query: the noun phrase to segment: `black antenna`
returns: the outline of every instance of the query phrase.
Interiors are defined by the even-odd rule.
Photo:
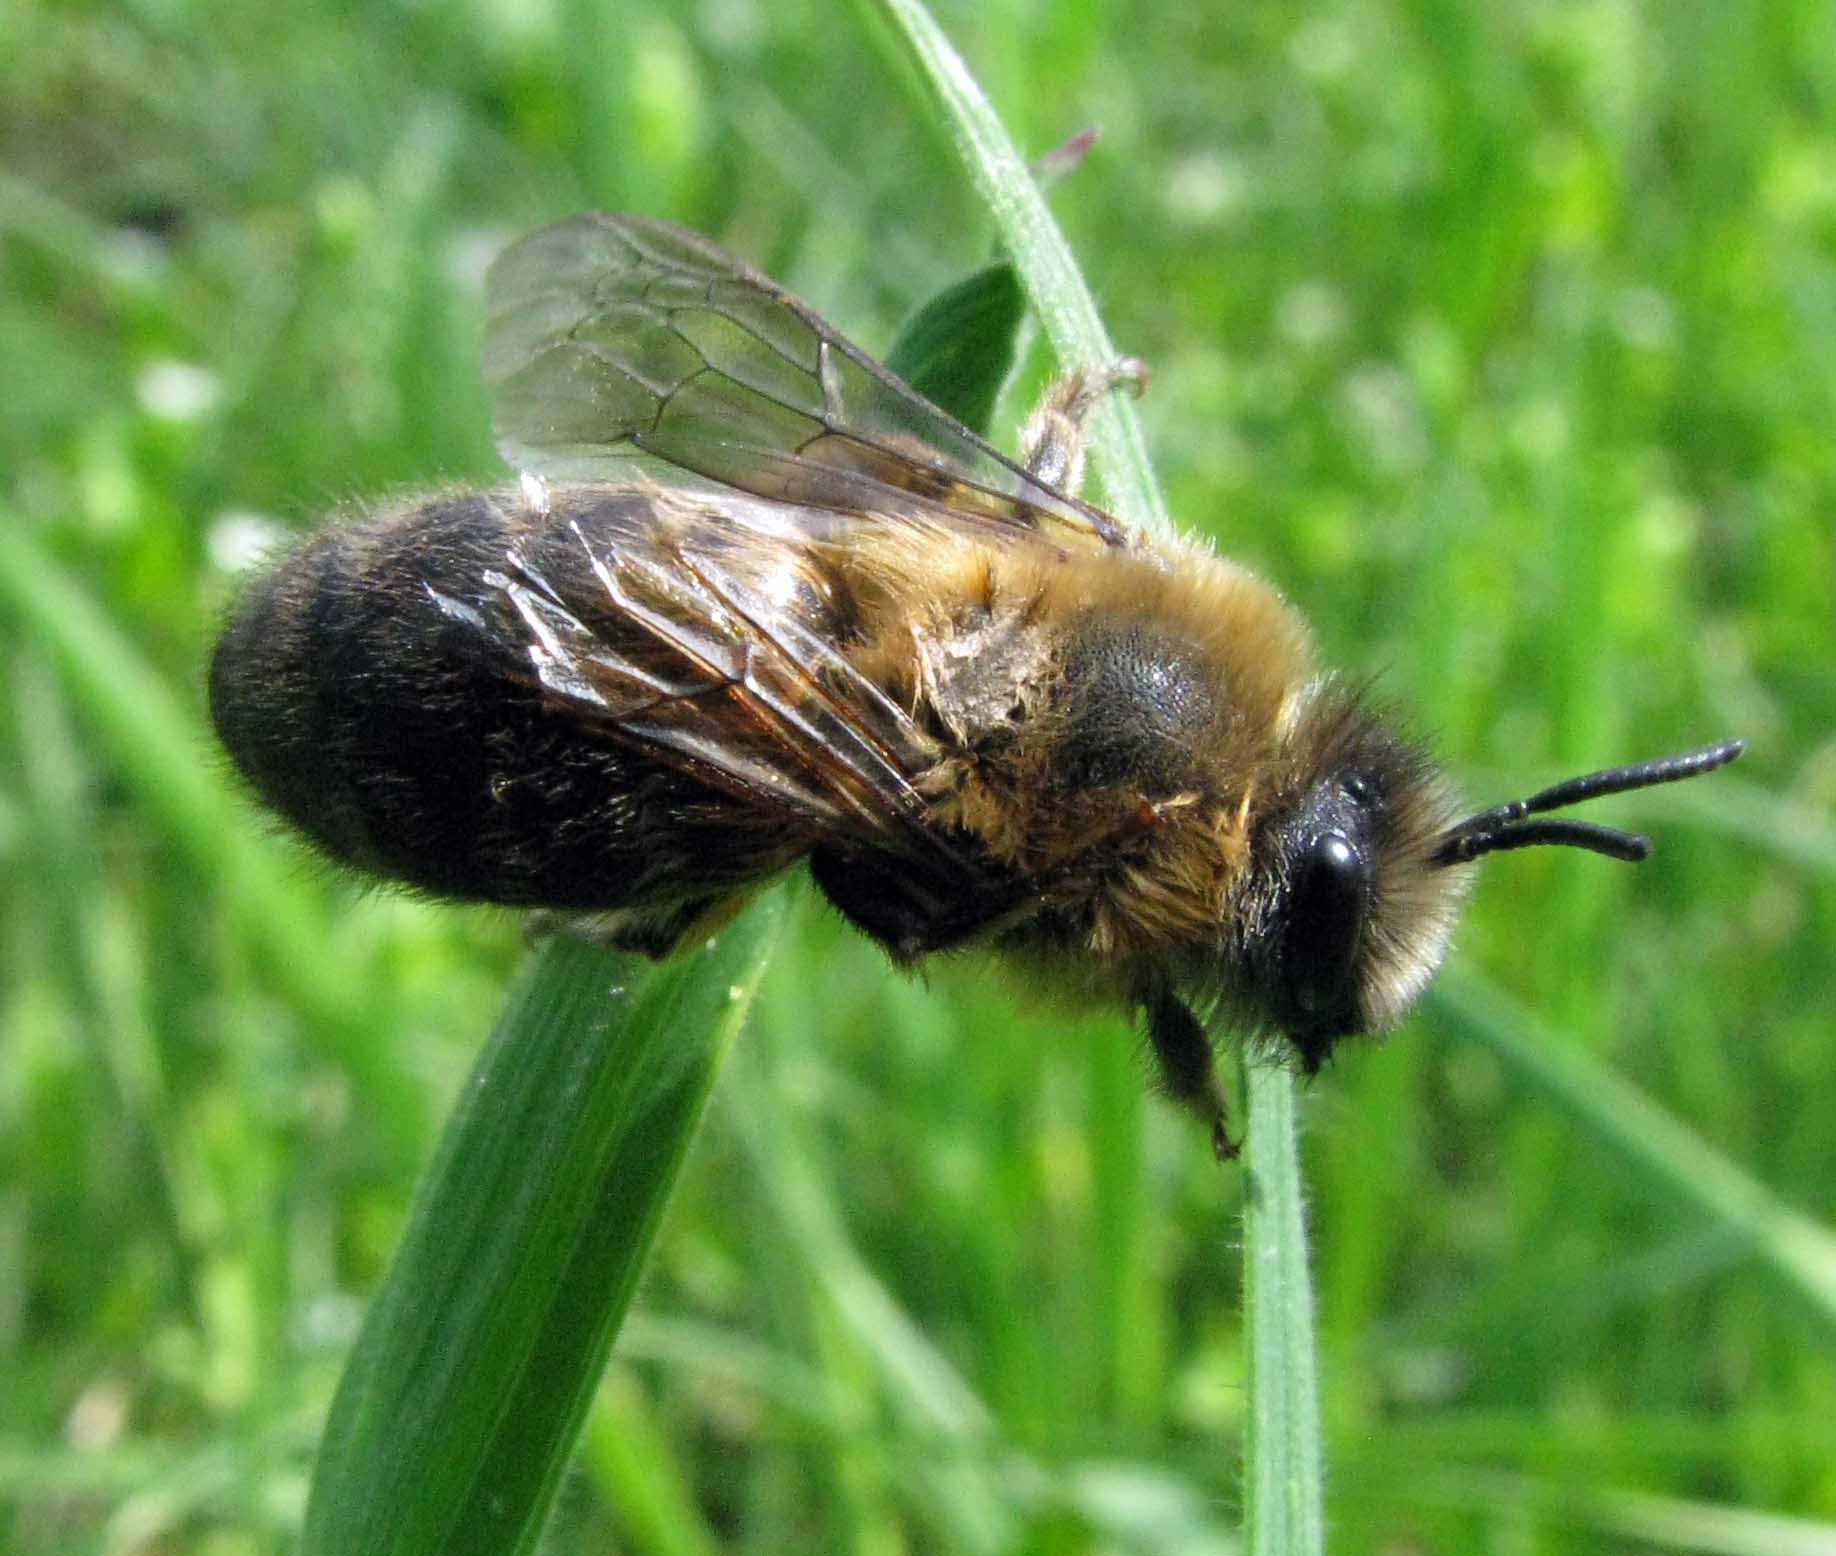
[[[1730,740],[1692,751],[1570,778],[1529,796],[1476,814],[1447,829],[1429,859],[1432,864],[1447,866],[1466,863],[1488,853],[1541,845],[1574,846],[1630,862],[1640,861],[1650,853],[1650,839],[1603,825],[1568,819],[1533,821],[1526,818],[1595,798],[1687,779],[1726,765],[1743,753],[1745,741]]]

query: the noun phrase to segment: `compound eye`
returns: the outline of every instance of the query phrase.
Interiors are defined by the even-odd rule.
[[[1286,947],[1289,993],[1297,1012],[1316,1024],[1355,1020],[1355,973],[1368,902],[1370,871],[1361,853],[1348,837],[1338,832],[1325,832],[1313,840],[1298,865]]]

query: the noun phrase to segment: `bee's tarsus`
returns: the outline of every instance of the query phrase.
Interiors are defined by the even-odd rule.
[[[1148,1037],[1158,1063],[1161,1089],[1169,1099],[1180,1104],[1210,1125],[1212,1145],[1220,1160],[1233,1159],[1238,1152],[1227,1131],[1225,1099],[1213,1064],[1213,1050],[1204,1028],[1184,1002],[1163,982],[1144,991],[1141,997]]]
[[[1081,486],[1085,447],[1085,427],[1089,414],[1109,391],[1128,386],[1137,397],[1145,392],[1152,374],[1142,359],[1124,356],[1099,366],[1077,369],[1051,384],[1021,431],[1020,458],[1025,471],[1044,484],[1075,495]]]

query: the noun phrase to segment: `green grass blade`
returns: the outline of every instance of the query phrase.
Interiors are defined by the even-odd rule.
[[[714,942],[658,965],[558,938],[546,946],[515,987],[449,1125],[394,1264],[350,1360],[324,1434],[302,1544],[307,1556],[496,1556],[530,1550],[538,1537],[722,1058],[743,1019],[781,915],[775,895],[749,912]]]
[[[1552,1098],[1571,1118],[1630,1165],[1649,1187],[1731,1230],[1829,1317],[1836,1318],[1836,1233],[1778,1200],[1769,1190],[1586,1051],[1548,1029],[1500,992],[1469,972],[1446,971],[1429,997],[1460,1033],[1487,1047],[1517,1076]]]
[[[1295,1115],[1295,1085],[1292,1072],[1276,1064],[1245,1065],[1248,1115],[1245,1168],[1245,1322],[1247,1331],[1249,1400],[1245,1484],[1246,1547],[1251,1556],[1309,1556],[1323,1550],[1323,1473],[1313,1315]]]
[[[1322,1548],[1321,1464],[1312,1307],[1302,1214],[1291,1077],[1286,1072],[1257,1066],[1250,1071],[1249,1212],[1245,1219],[1246,1327],[1254,1382],[1246,1471],[1246,1513],[1256,1551],[1304,1553]],[[1009,255],[1062,363],[1108,362],[1116,358],[1092,299],[1032,175],[958,55],[917,0],[881,0],[879,4],[905,38],[953,128],[960,155],[993,212]],[[1091,445],[1112,501],[1120,515],[1162,536],[1172,532],[1131,407],[1112,396],[1092,428]]]
[[[1005,247],[1061,364],[1108,364],[1120,355],[1109,339],[1094,302],[1032,174],[965,64],[918,0],[879,0],[879,8],[907,43],[946,118],[964,164],[995,219]],[[1089,442],[1109,499],[1120,516],[1157,534],[1168,535],[1172,529],[1131,404],[1111,394],[1092,418]]]

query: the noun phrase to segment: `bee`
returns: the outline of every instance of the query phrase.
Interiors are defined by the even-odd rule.
[[[1231,1029],[1316,1072],[1342,1038],[1394,1029],[1435,974],[1479,858],[1528,845],[1567,845],[1633,861],[1649,850],[1643,837],[1551,814],[1578,801],[1695,776],[1737,757],[1740,741],[1590,774],[1463,818],[1440,769],[1346,681],[1317,667],[1305,624],[1273,586],[1194,540],[1145,535],[1077,497],[1084,416],[1128,367],[1078,373],[1049,392],[1012,461],[893,375],[769,279],[694,233],[645,216],[584,213],[515,242],[490,269],[484,366],[514,484],[410,496],[327,527],[257,579],[234,609],[210,665],[210,711],[222,741],[259,796],[334,860],[425,893],[590,919],[611,942],[658,956],[706,933],[801,861],[831,905],[905,968],[958,948],[986,947],[1063,1001],[1126,1011],[1142,1024],[1166,1093],[1205,1121],[1219,1156],[1234,1155],[1209,1032]]]

